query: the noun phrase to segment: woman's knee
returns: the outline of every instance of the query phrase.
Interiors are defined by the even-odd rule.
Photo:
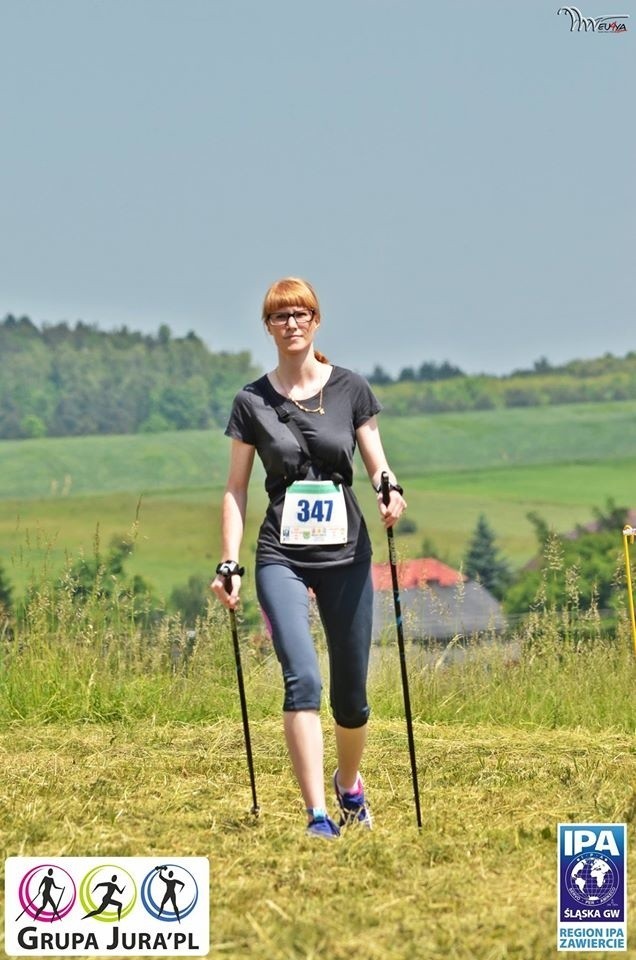
[[[358,705],[353,704],[337,705],[332,704],[332,711],[335,722],[340,726],[346,728],[353,729],[361,727],[367,723],[370,713],[370,708],[366,703]]]
[[[310,709],[319,710],[321,703],[322,685],[319,673],[313,670],[309,669],[301,673],[291,674],[284,674],[285,694],[283,710],[289,710]]]

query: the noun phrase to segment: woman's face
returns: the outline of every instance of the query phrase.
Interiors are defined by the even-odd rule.
[[[279,351],[292,355],[303,350],[312,343],[319,323],[313,311],[301,305],[283,307],[267,316],[267,329],[274,340]]]

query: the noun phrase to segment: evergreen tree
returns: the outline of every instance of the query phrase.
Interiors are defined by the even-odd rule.
[[[125,562],[134,552],[134,542],[127,536],[114,536],[111,540],[107,555],[101,555],[98,542],[92,557],[82,557],[74,561],[67,572],[57,584],[58,588],[66,591],[78,607],[87,604],[93,598],[100,601],[108,618],[123,600],[128,602],[135,620],[139,621],[151,619],[158,615],[159,605],[150,585],[144,578],[137,574],[130,577],[124,569]]]
[[[194,627],[197,618],[205,616],[208,602],[211,597],[209,586],[209,577],[195,574],[189,577],[187,584],[175,587],[172,591],[170,598],[170,606],[180,613],[183,621],[187,626]]]
[[[2,564],[0,564],[0,614],[3,610],[8,613],[12,607],[12,588],[3,568]]]
[[[382,366],[376,365],[374,368],[372,373],[367,376],[368,382],[374,385],[384,385],[393,383],[392,377],[386,372]]]
[[[623,528],[627,520],[629,512],[628,507],[621,505],[617,505],[613,497],[607,497],[604,508],[593,507],[593,511],[598,527],[598,531],[606,531],[615,533]]]
[[[484,587],[498,599],[502,598],[511,581],[511,574],[507,561],[500,555],[499,550],[495,543],[495,535],[485,516],[481,513],[464,558],[463,571],[471,579],[479,581]]]

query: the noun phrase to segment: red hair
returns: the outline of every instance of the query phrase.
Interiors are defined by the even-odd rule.
[[[312,311],[317,322],[321,319],[319,302],[316,293],[309,282],[301,278],[287,277],[274,282],[267,291],[263,302],[262,315],[263,322],[267,323],[268,317],[273,313],[283,308],[300,306]],[[329,362],[323,354],[314,348],[314,354],[317,360],[322,363]]]

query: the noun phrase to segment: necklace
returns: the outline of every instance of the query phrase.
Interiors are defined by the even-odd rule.
[[[303,404],[292,397],[289,390],[285,386],[277,372],[278,379],[285,392],[287,397],[297,408],[306,413],[324,415],[325,411],[323,405],[323,393],[324,385],[321,385],[318,401],[318,406],[313,409],[307,407]]]
[[[300,402],[296,400],[288,394],[287,395],[288,399],[298,408],[305,413],[313,413],[321,415],[324,415],[325,411],[322,404],[323,394],[323,388],[321,387],[318,401],[318,405],[315,409],[311,409],[305,406]]]

